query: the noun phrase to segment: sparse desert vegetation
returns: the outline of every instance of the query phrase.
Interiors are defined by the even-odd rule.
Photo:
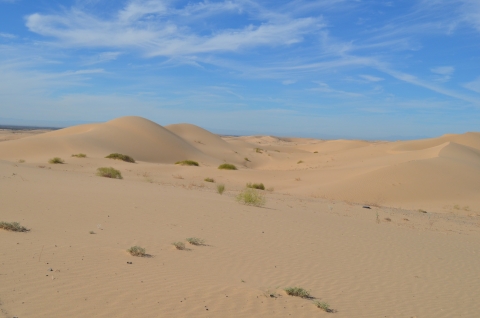
[[[216,188],[217,189],[217,193],[222,194],[223,194],[223,193],[225,190],[225,185],[223,184],[218,184]]]
[[[303,298],[310,298],[311,296],[309,292],[303,288],[299,287],[288,287],[283,290],[289,295]]]
[[[205,182],[209,182],[213,183],[216,181],[212,178],[205,178],[204,180]]]
[[[248,162],[250,162],[250,160],[246,157],[243,159]]]
[[[131,157],[130,156],[117,153],[112,153],[105,157],[105,158],[117,160],[120,160],[131,163],[135,163],[135,160]]]
[[[263,183],[247,183],[246,186],[247,188],[251,188],[261,190],[265,190],[265,187]]]
[[[178,250],[185,250],[186,248],[185,244],[182,242],[173,242],[172,245]]]
[[[51,158],[48,162],[51,164],[64,164],[64,160],[58,157],[53,157],[55,158]]]
[[[120,171],[117,170],[112,167],[101,167],[97,169],[97,176],[106,177],[108,178],[121,179],[123,178]]]
[[[304,161],[300,160],[296,163],[299,164],[304,163],[302,162]]]
[[[263,153],[263,149],[259,148],[255,148],[256,153]]]
[[[186,241],[191,244],[194,245],[198,246],[203,245],[205,244],[205,240],[195,237],[189,237],[191,238],[187,238]]]
[[[3,229],[8,231],[19,232],[26,232],[30,230],[25,227],[20,225],[20,223],[16,222],[8,222],[0,221],[0,229]]]
[[[191,160],[182,160],[184,161],[179,161],[175,163],[176,165],[189,166],[199,166],[198,162]]]
[[[25,163],[25,160],[21,159],[16,162],[20,163]]]
[[[313,302],[316,307],[323,310],[323,311],[327,312],[331,312],[331,310],[329,304],[326,302],[324,302],[318,301],[317,300]]]
[[[236,166],[232,164],[224,163],[225,164],[221,164],[218,168],[218,169],[227,170],[237,170],[237,167]]]
[[[242,203],[246,205],[259,206],[257,207],[265,205],[266,200],[265,199],[264,195],[260,193],[260,192],[253,188],[246,188],[240,192],[236,197],[237,202]]]
[[[87,156],[87,155],[83,153],[80,153],[76,154],[72,154],[71,157],[82,158],[86,158]]]
[[[142,257],[146,256],[146,252],[145,248],[143,248],[139,246],[133,246],[127,250],[132,256]]]

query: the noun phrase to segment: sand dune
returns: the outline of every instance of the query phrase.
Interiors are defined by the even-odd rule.
[[[480,290],[480,133],[468,133],[415,141],[375,142],[352,140],[322,140],[265,136],[220,137],[200,127],[188,124],[162,126],[141,117],[124,117],[104,123],[84,125],[15,138],[6,134],[0,144],[0,221],[18,221],[32,230],[23,234],[0,230],[0,317],[327,317],[476,317],[480,309],[476,296]],[[267,199],[263,208],[239,204],[234,197],[250,182],[263,183],[269,191],[260,191]],[[176,250],[170,243],[197,236],[206,240],[205,246],[187,245],[188,251]],[[121,171],[123,180],[96,177],[96,168],[109,165]],[[283,288],[297,286],[310,290],[313,300],[288,296]],[[104,158],[111,152],[127,154],[137,160],[137,165]],[[132,257],[125,250],[134,245],[145,247],[150,257]],[[327,301],[336,313],[327,313],[314,306],[315,301]],[[217,165],[224,162],[235,163],[239,171],[218,170]],[[177,160],[199,160],[200,167],[174,165]],[[66,164],[49,164],[48,159],[56,156],[64,158]],[[222,196],[216,192],[220,182],[227,188]],[[71,153],[87,153],[87,158],[71,158]],[[214,179],[214,183],[204,181],[206,177]]]

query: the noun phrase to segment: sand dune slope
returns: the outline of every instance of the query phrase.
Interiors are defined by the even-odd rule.
[[[0,157],[5,158],[49,158],[53,156],[69,156],[74,153],[86,153],[90,156],[104,156],[114,152],[126,154],[140,161],[171,163],[181,160],[188,159],[211,161],[210,158],[178,136],[161,126],[144,118],[130,116],[117,119],[101,124],[93,124],[77,126],[14,141],[0,143]]]

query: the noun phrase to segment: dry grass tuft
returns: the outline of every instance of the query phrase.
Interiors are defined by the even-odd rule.
[[[48,162],[51,164],[63,164],[64,162],[64,160],[58,157],[55,157],[51,159]]]
[[[139,246],[134,246],[127,250],[132,256],[142,257],[146,256],[146,250],[143,248]]]
[[[88,155],[81,153],[77,153],[79,154],[72,154],[71,157],[84,158],[88,157],[86,156]]]
[[[198,162],[191,160],[182,160],[184,161],[179,161],[174,164],[176,164],[186,166],[199,166]]]
[[[218,169],[229,170],[237,170],[237,167],[236,166],[232,164],[224,163],[225,164],[221,164],[218,168]]]
[[[16,222],[5,222],[1,221],[0,224],[0,229],[3,229],[8,231],[21,232],[26,232],[30,230],[20,225],[20,223]]]
[[[97,176],[106,177],[108,178],[121,179],[123,178],[120,171],[117,170],[111,167],[101,167],[97,169]]]
[[[264,187],[263,183],[252,183],[254,184],[250,183],[247,183],[246,186],[248,188],[252,188],[261,190],[265,190],[265,185]]]
[[[218,184],[216,188],[217,189],[217,193],[221,194],[222,195],[225,190],[225,185],[223,184]]]
[[[184,243],[182,242],[176,242],[172,243],[173,247],[174,245],[176,249],[179,250],[185,250],[186,248]]]
[[[125,161],[126,162],[135,163],[135,160],[131,157],[130,156],[117,153],[113,153],[105,157],[106,158],[112,159]]]
[[[216,181],[212,178],[205,178],[204,180],[205,182],[209,182],[213,183]]]
[[[246,188],[240,192],[236,197],[237,202],[242,203],[246,205],[250,205],[259,207],[265,205],[266,200],[265,199],[264,195],[255,189],[251,188]]]
[[[194,245],[199,246],[204,245],[205,241],[205,240],[199,238],[193,237],[189,238],[187,238],[186,241],[191,244]]]
[[[309,298],[311,297],[309,292],[306,290],[302,288],[298,287],[289,287],[284,289],[287,294],[291,296],[294,296],[304,298]]]

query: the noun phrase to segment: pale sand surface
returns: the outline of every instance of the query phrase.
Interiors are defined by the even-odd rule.
[[[0,317],[327,317],[478,317],[480,308],[480,133],[449,135],[426,140],[400,142],[332,141],[264,136],[222,138],[193,125],[182,124],[163,127],[138,117],[125,117],[102,124],[83,125],[0,143],[0,221],[17,221],[32,230],[25,233],[0,231]],[[249,182],[262,182],[274,191],[264,191],[267,204],[263,207],[246,206],[235,202],[235,196]],[[315,307],[311,300],[287,296],[282,288],[296,286],[306,288],[316,300],[326,301],[337,313],[326,313]],[[189,246],[187,251],[176,250],[170,243],[194,236],[206,239],[206,246]],[[121,171],[124,179],[116,180],[95,176],[96,168],[109,165]],[[113,152],[128,154],[138,161],[134,164],[103,158]],[[143,246],[150,257],[132,257],[125,250],[134,245]],[[216,193],[216,184],[202,181],[208,176],[227,186],[224,195]],[[200,167],[177,166],[174,162],[185,159],[198,160]],[[222,162],[237,164],[238,171],[217,170]],[[64,165],[49,164],[48,159],[57,156],[66,160]],[[87,153],[87,158],[71,158],[72,153]],[[368,203],[372,209],[361,208]]]

